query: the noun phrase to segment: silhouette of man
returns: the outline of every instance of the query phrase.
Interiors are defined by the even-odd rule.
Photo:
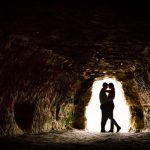
[[[114,124],[117,128],[117,132],[119,132],[121,128],[117,123],[115,119],[113,117],[113,113],[114,105],[113,100],[115,96],[115,90],[114,85],[113,83],[109,83],[109,86],[108,84],[104,82],[103,85],[103,87],[100,92],[100,101],[101,105],[100,107],[102,111],[101,129],[101,132],[106,132],[105,130],[105,126],[108,119],[108,117],[111,121],[110,130],[107,132],[113,132],[114,128]],[[107,92],[109,93],[107,97],[106,91]],[[109,87],[109,90],[106,89]]]
[[[101,124],[101,132],[106,132],[105,129],[106,122],[108,118],[107,111],[108,111],[107,104],[107,100],[108,100],[106,92],[107,92],[108,85],[105,81],[103,84],[103,86],[101,90],[99,95],[100,103],[101,104],[100,107],[102,113]]]

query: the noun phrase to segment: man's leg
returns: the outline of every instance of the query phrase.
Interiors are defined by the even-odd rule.
[[[101,125],[101,132],[105,132],[105,127],[107,120],[108,119],[106,110],[105,106],[102,106],[101,109],[102,114]]]
[[[109,132],[113,132],[114,130],[114,121],[112,121],[113,119],[113,112],[114,106],[115,105],[111,104],[109,110],[110,108],[110,113],[109,114],[110,118],[112,118],[110,121],[110,128]]]

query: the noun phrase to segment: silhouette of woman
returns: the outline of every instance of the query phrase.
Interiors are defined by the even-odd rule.
[[[108,132],[113,132],[114,130],[114,124],[117,128],[117,132],[119,132],[121,128],[113,117],[114,103],[113,101],[115,97],[115,91],[114,84],[113,83],[109,83],[108,86],[109,86],[109,90],[106,91],[109,93],[108,96],[108,111],[107,109],[108,113],[108,118],[111,120],[110,129]]]

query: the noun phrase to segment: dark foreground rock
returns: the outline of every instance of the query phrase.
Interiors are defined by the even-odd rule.
[[[82,149],[90,150],[103,149],[108,150],[112,149],[127,150],[135,149],[133,150],[148,150],[150,146],[150,140],[149,142],[150,136],[150,132],[130,133],[104,133],[90,132],[74,130],[75,131],[55,131],[48,133],[44,134],[32,135],[27,135],[25,134],[20,136],[10,137],[4,137],[0,138],[0,140],[1,150],[5,149],[26,150],[42,150],[51,149],[58,150],[62,149],[69,150],[84,150]]]

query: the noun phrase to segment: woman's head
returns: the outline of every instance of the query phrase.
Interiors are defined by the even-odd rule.
[[[108,85],[110,89],[114,89],[114,84],[113,83],[109,83]]]

